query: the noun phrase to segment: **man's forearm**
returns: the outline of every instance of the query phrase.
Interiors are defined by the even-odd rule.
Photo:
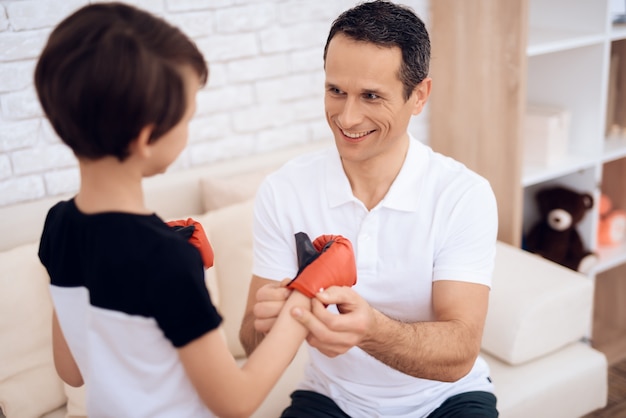
[[[245,314],[239,334],[239,338],[243,348],[247,356],[249,356],[259,344],[260,344],[264,337],[264,333],[257,332],[254,326],[254,314],[250,312]]]
[[[470,371],[480,350],[480,337],[467,326],[460,321],[448,321],[405,323],[394,320],[375,310],[376,322],[375,330],[368,340],[361,343],[359,347],[380,361],[397,370],[414,377],[451,382],[460,379]]]

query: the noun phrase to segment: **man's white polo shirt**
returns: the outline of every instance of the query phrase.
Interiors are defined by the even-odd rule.
[[[411,137],[408,152],[402,168],[384,199],[370,211],[353,195],[336,149],[330,149],[295,158],[267,177],[258,191],[255,208],[253,273],[260,277],[277,280],[294,277],[298,270],[294,234],[303,231],[312,239],[324,234],[342,235],[353,242],[357,263],[357,283],[354,288],[371,306],[390,317],[405,322],[430,321],[434,319],[431,299],[432,282],[438,280],[455,280],[491,285],[497,229],[497,209],[494,194],[487,181],[458,162],[438,153]],[[300,388],[318,392],[330,397],[351,417],[424,417],[450,396],[467,391],[492,391],[487,364],[480,357],[470,373],[458,382],[450,383],[414,378],[391,368],[356,347],[342,355],[331,359],[309,347],[311,360]]]

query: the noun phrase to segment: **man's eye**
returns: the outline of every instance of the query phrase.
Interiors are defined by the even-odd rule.
[[[337,88],[333,87],[330,87],[328,90],[329,92],[333,94],[339,95],[343,92]]]
[[[373,93],[367,93],[363,96],[368,100],[375,100],[379,98],[379,96]]]

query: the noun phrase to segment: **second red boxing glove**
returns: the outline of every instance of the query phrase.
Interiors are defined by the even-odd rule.
[[[299,270],[295,278],[287,284],[287,288],[294,289],[310,297],[322,290],[332,286],[353,286],[356,282],[356,264],[352,244],[348,239],[338,235],[321,235],[312,242],[306,233],[300,232],[295,235]]]
[[[189,218],[186,220],[173,220],[166,223],[173,229],[184,236],[193,246],[197,248],[200,253],[205,269],[207,269],[213,266],[214,259],[214,255],[212,247],[201,224],[193,219]]]

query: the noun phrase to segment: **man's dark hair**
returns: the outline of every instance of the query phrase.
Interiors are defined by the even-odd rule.
[[[430,39],[424,23],[410,8],[387,1],[378,0],[371,2],[362,3],[342,13],[332,24],[324,50],[324,62],[326,59],[329,43],[336,34],[341,33],[354,40],[371,43],[383,47],[399,47],[402,54],[402,63],[400,67],[398,76],[404,87],[404,97],[407,101],[414,88],[428,76],[430,57]]]
[[[199,76],[202,86],[207,82],[208,67],[202,54],[191,40],[178,29],[163,20],[137,8],[119,3],[100,3],[82,7],[60,23],[52,32],[36,66],[34,78],[38,96],[44,111],[58,135],[80,158],[97,159],[106,156],[115,156],[122,162],[129,154],[129,144],[137,137],[143,127],[155,125],[149,141],[155,141],[181,120],[187,108],[186,90],[181,70],[184,65],[190,66]]]

